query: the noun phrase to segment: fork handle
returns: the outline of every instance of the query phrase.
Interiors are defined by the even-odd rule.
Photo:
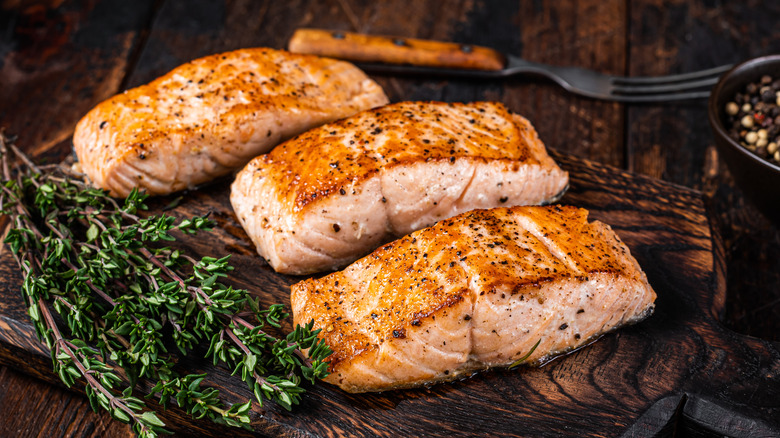
[[[372,35],[315,29],[297,29],[288,44],[289,51],[337,58],[358,62],[374,62],[396,64],[408,64],[417,66],[480,70],[500,70],[506,65],[506,59],[500,52],[486,47],[428,40]]]

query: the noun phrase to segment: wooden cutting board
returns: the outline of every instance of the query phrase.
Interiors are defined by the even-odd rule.
[[[553,155],[571,175],[571,188],[560,202],[590,209],[591,217],[611,225],[633,252],[658,295],[655,314],[641,323],[606,335],[593,344],[539,367],[488,371],[462,381],[419,389],[374,394],[350,395],[324,383],[314,386],[302,401],[291,414],[269,402],[264,407],[254,406],[252,425],[258,435],[293,437],[346,436],[649,436],[695,433],[735,436],[780,436],[780,345],[736,334],[718,323],[726,300],[724,255],[716,230],[712,229],[701,193],[560,154]],[[185,216],[210,212],[220,226],[214,233],[187,239],[185,244],[201,255],[233,254],[237,286],[249,289],[265,303],[289,303],[289,286],[302,278],[276,274],[259,257],[234,216],[228,200],[229,182],[223,181],[204,189],[187,193],[174,213]],[[35,338],[19,294],[21,276],[6,249],[0,256],[0,362],[46,380],[56,381],[47,353]],[[181,365],[191,371],[209,371],[227,403],[243,402],[253,396],[243,383],[224,370],[215,370],[205,361],[189,360]],[[162,414],[173,430],[188,434],[254,436],[248,432],[192,420],[176,408]]]

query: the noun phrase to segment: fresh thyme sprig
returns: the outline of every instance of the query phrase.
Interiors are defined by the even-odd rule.
[[[523,356],[512,363],[508,368],[511,369],[515,368],[524,363],[532,354],[537,348],[541,341],[541,337],[530,350]]]
[[[298,403],[305,389],[300,385],[328,376],[326,358],[331,351],[319,340],[311,322],[278,339],[265,330],[279,330],[281,321],[289,316],[279,304],[264,309],[245,291],[221,283],[230,273],[229,256],[194,258],[167,244],[176,241],[175,234],[194,234],[211,229],[215,224],[205,216],[179,220],[167,214],[144,216],[146,195],[134,190],[123,202],[109,197],[106,191],[87,186],[63,166],[37,167],[0,132],[3,180],[0,192],[0,206],[11,222],[5,240],[23,272],[22,295],[39,338],[50,348],[54,369],[68,387],[83,377],[92,409],[105,408],[115,419],[132,424],[137,435],[151,438],[165,431],[163,421],[141,399],[134,396],[139,379],[146,379],[154,386],[145,398],[156,398],[165,409],[173,401],[195,418],[208,418],[218,423],[248,428],[250,401],[225,408],[216,389],[205,385],[205,374],[179,375],[174,365],[200,344],[209,344],[206,358],[242,377],[261,405],[264,399],[271,399],[287,409]],[[24,163],[12,171],[13,157]]]

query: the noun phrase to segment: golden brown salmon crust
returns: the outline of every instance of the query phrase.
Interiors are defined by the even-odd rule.
[[[153,194],[164,194],[191,187],[227,173],[286,139],[315,126],[387,103],[387,99],[380,87],[351,63],[263,48],[238,50],[197,59],[181,66],[148,84],[128,90],[101,103],[87,114],[76,126],[73,142],[82,167],[94,184],[122,197],[135,187],[142,188]]]
[[[556,165],[528,120],[510,112],[502,104],[493,102],[461,103],[422,102],[402,102],[363,112],[351,117],[310,130],[280,145],[271,152],[253,159],[238,175],[231,189],[231,202],[239,219],[261,254],[279,273],[304,274],[342,267],[392,238],[430,225],[435,222],[475,208],[538,204],[553,201],[568,185],[568,174]]]
[[[302,134],[293,140],[285,143],[271,153],[257,158],[257,167],[268,169],[269,178],[278,186],[277,196],[290,203],[294,211],[300,211],[311,203],[357,185],[386,168],[405,166],[423,162],[452,161],[463,159],[482,161],[504,161],[515,165],[524,164],[538,165],[542,162],[549,167],[556,166],[552,159],[546,154],[536,132],[527,120],[513,116],[504,105],[494,102],[477,102],[472,104],[428,102],[402,102],[368,111],[356,116]]]
[[[587,211],[571,206],[501,208],[472,211],[443,221],[384,246],[341,271],[319,279],[308,279],[292,286],[292,306],[295,323],[315,322],[315,328],[323,329],[320,336],[334,351],[329,360],[332,374],[325,380],[351,392],[380,391],[454,379],[477,369],[510,365],[539,344],[527,360],[534,363],[577,347],[616,327],[641,320],[652,312],[656,295],[629,250],[609,227],[599,222],[587,223]]]

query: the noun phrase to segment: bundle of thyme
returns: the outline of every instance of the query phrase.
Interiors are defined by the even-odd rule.
[[[83,378],[92,409],[104,408],[116,419],[130,424],[140,437],[153,437],[165,430],[163,421],[138,396],[140,378],[154,385],[144,398],[154,398],[166,409],[172,401],[195,418],[208,418],[220,424],[249,428],[251,401],[226,407],[220,400],[218,390],[205,384],[206,374],[181,374],[176,361],[197,349],[198,344],[210,345],[205,355],[217,366],[227,367],[246,382],[260,405],[267,398],[290,410],[305,390],[301,385],[326,376],[329,350],[318,338],[311,322],[278,339],[265,331],[266,327],[280,328],[280,321],[288,316],[281,304],[263,308],[246,291],[223,284],[231,269],[227,257],[196,259],[169,245],[176,241],[176,234],[194,234],[212,229],[214,222],[205,216],[181,220],[169,215],[143,215],[147,196],[134,190],[123,202],[111,198],[106,191],[88,186],[63,166],[37,167],[0,132],[0,149],[3,177],[0,207],[11,223],[5,239],[23,273],[22,295],[40,340],[50,348],[54,369],[68,387]],[[11,162],[22,162],[11,170]]]

